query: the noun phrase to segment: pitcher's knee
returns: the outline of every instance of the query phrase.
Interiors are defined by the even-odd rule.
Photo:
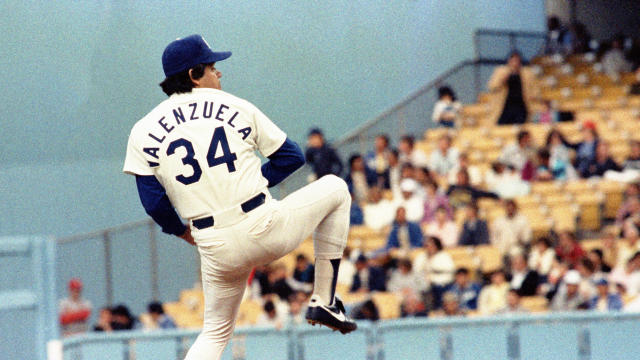
[[[348,187],[345,181],[341,178],[335,175],[331,174],[322,177],[321,180],[331,184],[332,187],[337,189],[342,193],[347,195],[350,196],[349,193]]]

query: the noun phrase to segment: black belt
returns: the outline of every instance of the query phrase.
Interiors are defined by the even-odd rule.
[[[265,203],[266,196],[263,192],[244,202],[240,205],[243,212],[247,213],[251,211]],[[214,225],[214,219],[212,215],[207,217],[198,219],[192,221],[193,226],[200,230],[208,228]]]

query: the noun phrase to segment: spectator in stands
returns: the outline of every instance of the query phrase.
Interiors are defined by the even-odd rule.
[[[338,273],[337,283],[347,288],[351,287],[354,276],[357,270],[356,271],[355,265],[351,258],[352,253],[351,249],[348,245],[343,252],[343,256],[341,262]]]
[[[439,191],[436,183],[432,180],[427,180],[423,186],[425,195],[424,200],[424,214],[421,223],[425,224],[430,222],[434,220],[437,208],[441,207],[445,209],[447,213],[447,217],[450,219],[453,219],[453,210],[449,204],[447,196],[443,194]]]
[[[469,176],[467,172],[463,170],[458,172],[457,179],[457,183],[448,187],[447,194],[450,205],[456,209],[461,208],[481,198],[489,198],[498,199],[498,197],[495,193],[483,191],[471,185],[469,181]]]
[[[538,272],[528,269],[524,255],[520,253],[511,256],[511,280],[510,282],[511,288],[517,290],[520,296],[531,296],[536,295],[538,286],[540,284]]]
[[[441,315],[448,317],[457,316],[465,316],[466,312],[460,306],[460,300],[458,296],[454,293],[450,292],[446,292],[442,297],[442,311]],[[439,315],[438,313],[435,314]]]
[[[374,302],[370,299],[368,299],[362,303],[358,305],[352,310],[351,317],[356,320],[361,320],[378,321],[380,318],[378,309]]]
[[[624,201],[622,205],[618,210],[616,217],[616,226],[622,227],[625,221],[635,221],[640,220],[640,195],[637,193],[638,189],[638,184],[630,184],[625,190],[624,197]]]
[[[529,268],[537,272],[541,277],[546,278],[550,271],[556,254],[552,246],[550,239],[545,237],[537,239],[529,254],[528,263]]]
[[[92,309],[92,303],[82,297],[82,289],[83,285],[80,279],[76,278],[72,278],[68,284],[68,297],[61,300],[59,304],[59,319],[62,333],[65,336],[87,332],[88,328],[88,322]]]
[[[450,136],[445,134],[438,139],[438,148],[431,153],[429,162],[430,168],[437,176],[446,177],[450,170],[459,165],[458,164],[459,151],[454,147],[452,147],[452,140]]]
[[[296,256],[296,260],[292,278],[289,284],[294,290],[299,291],[310,293],[313,289],[314,273],[314,265],[310,263],[309,259],[303,254],[299,254]]]
[[[359,202],[354,199],[354,195],[352,193],[351,195],[351,199],[352,199],[351,203],[350,212],[350,225],[362,225],[364,222],[364,214]]]
[[[288,281],[286,267],[282,264],[279,263],[270,265],[267,275],[269,286],[269,291],[265,294],[273,294],[277,295],[280,299],[286,301],[294,292],[294,290],[290,284],[290,281]]]
[[[352,154],[349,160],[349,173],[345,180],[348,186],[356,201],[361,202],[367,200],[370,186],[376,182],[376,177],[366,169],[362,156],[358,154]]]
[[[511,165],[505,165],[499,162],[494,162],[491,169],[485,174],[485,182],[489,191],[497,194],[500,198],[509,199],[526,195],[530,192],[530,184],[522,179],[521,171],[519,172]]]
[[[545,100],[543,103],[543,107],[541,111],[537,112],[534,116],[534,122],[541,124],[553,124],[559,122],[560,118],[560,114],[553,106],[552,102],[549,100]]]
[[[470,274],[468,269],[464,268],[459,268],[456,272],[454,281],[452,285],[448,287],[447,292],[451,292],[457,295],[461,309],[466,310],[476,310],[478,306],[478,299],[481,289],[481,285],[470,280]]]
[[[577,270],[569,270],[565,275],[560,285],[551,302],[551,309],[554,311],[574,311],[586,308],[586,303],[590,298],[584,298],[579,291],[579,285],[582,279]]]
[[[587,178],[595,176],[601,177],[608,171],[621,171],[621,168],[609,154],[609,146],[607,142],[602,141],[597,144],[595,156],[586,166],[581,173],[582,178]]]
[[[352,292],[363,292],[384,291],[386,290],[385,277],[384,271],[380,268],[369,263],[369,261],[366,256],[361,254],[357,259],[355,265],[356,269],[350,290]]]
[[[393,271],[387,285],[387,290],[394,293],[403,294],[410,293],[418,296],[428,288],[428,285],[423,277],[419,274],[413,271],[411,261],[405,258],[403,258],[398,260],[397,269]]]
[[[605,52],[602,57],[601,60],[605,73],[611,76],[617,76],[621,73],[632,71],[632,65],[626,58],[623,48],[624,37],[621,35],[617,35],[611,42],[610,49]]]
[[[608,281],[604,278],[600,278],[596,283],[598,295],[589,300],[589,309],[593,310],[602,311],[617,311],[622,309],[623,304],[620,295],[610,292],[609,285]]]
[[[384,249],[386,251],[397,248],[401,250],[403,253],[407,254],[411,248],[418,248],[423,246],[423,236],[422,231],[418,223],[414,222],[409,222],[406,217],[406,210],[401,206],[396,209],[396,216],[392,226],[392,229],[387,239],[387,243]]]
[[[625,171],[629,170],[640,171],[640,141],[636,140],[632,140],[630,143],[630,151],[628,156],[623,164],[623,170]]]
[[[389,156],[389,187],[395,199],[400,195],[400,184],[402,176],[402,166],[399,159],[399,153],[397,149],[391,149]]]
[[[615,267],[618,263],[619,249],[620,248],[618,238],[619,234],[619,230],[613,228],[605,230],[603,235],[602,242],[603,263],[607,265],[611,268]]]
[[[440,305],[440,298],[444,288],[452,282],[455,269],[455,265],[452,258],[447,252],[443,251],[443,247],[441,241],[436,237],[428,237],[424,244],[425,251],[418,254],[414,260],[414,271],[423,275],[426,280],[430,283],[432,296],[434,304]]]
[[[507,315],[510,314],[517,314],[528,313],[528,310],[522,307],[521,303],[521,299],[522,293],[516,289],[511,288],[507,293],[506,306],[503,308],[497,311],[497,314]]]
[[[379,231],[391,225],[395,215],[395,210],[397,206],[390,200],[382,198],[382,191],[379,187],[375,186],[370,188],[369,193],[369,202],[363,206],[364,222],[366,226],[378,231]]]
[[[596,294],[595,281],[605,275],[602,273],[596,274],[594,264],[587,257],[583,257],[578,263],[575,268],[579,273],[581,277],[581,281],[579,284],[579,290],[581,294],[585,299],[589,299]]]
[[[93,326],[93,331],[100,332],[109,332],[113,331],[111,324],[112,318],[111,307],[103,307],[100,311],[97,323]]]
[[[442,244],[446,247],[455,247],[458,242],[459,233],[457,225],[448,217],[447,210],[443,207],[436,208],[436,213],[433,221],[428,223],[425,227],[425,235],[438,238],[442,240]]]
[[[585,25],[579,22],[574,22],[569,25],[569,30],[563,38],[563,42],[566,49],[569,54],[580,54],[588,52],[591,50],[589,44],[591,40],[591,36],[587,31]]]
[[[530,69],[522,66],[522,56],[517,52],[512,52],[509,56],[506,65],[500,66],[495,69],[488,83],[488,87],[491,92],[497,93],[500,98],[503,110],[498,120],[498,125],[517,124],[522,124],[526,122],[528,114],[528,108],[536,98],[538,90],[535,84],[535,76]]]
[[[492,314],[505,307],[507,294],[510,288],[509,283],[506,281],[504,272],[501,270],[497,270],[490,275],[490,284],[482,288],[478,298],[478,310],[480,314],[485,315]]]
[[[532,160],[536,151],[532,143],[532,139],[530,133],[524,129],[517,133],[517,142],[506,147],[504,149],[498,160],[504,164],[513,166],[518,172],[522,172],[524,169],[526,164]]]
[[[427,308],[424,302],[419,294],[412,291],[403,291],[402,297],[403,297],[400,307],[400,314],[402,318],[411,317],[426,317],[428,314]]]
[[[176,328],[175,322],[170,316],[165,313],[162,303],[155,301],[148,304],[147,311],[151,318],[154,324],[154,328],[165,329],[172,329]]]
[[[556,161],[555,163],[551,163],[551,156],[549,150],[545,148],[540,148],[537,153],[537,169],[535,170],[534,179],[532,180],[541,181],[566,180],[568,176],[567,168],[567,164],[562,161]]]
[[[462,231],[457,245],[464,246],[472,246],[484,244],[489,244],[489,233],[486,221],[479,218],[478,210],[479,211],[477,204],[473,202],[466,206],[465,213],[465,219]]]
[[[632,219],[629,219],[623,223],[622,231],[623,241],[618,243],[618,247],[616,267],[624,267],[634,254],[638,251],[640,251],[640,229],[636,220]]]
[[[324,136],[321,130],[317,128],[313,128],[308,135],[307,146],[305,157],[307,162],[311,167],[316,179],[329,174],[341,176],[343,168],[342,162],[334,149],[325,142]]]
[[[586,256],[586,254],[580,245],[574,233],[569,231],[563,231],[559,233],[558,244],[556,248],[556,253],[563,262],[565,262],[571,266],[575,267],[582,258]]]
[[[121,330],[132,330],[138,328],[139,324],[137,320],[131,313],[128,307],[124,303],[116,306],[111,309],[111,328],[116,331]]]
[[[506,200],[504,203],[505,211],[505,215],[497,218],[492,224],[491,231],[491,243],[499,249],[503,255],[507,255],[519,249],[523,249],[529,246],[532,238],[532,231],[528,219],[523,215],[518,212],[518,207],[514,200]]]
[[[480,169],[476,166],[470,164],[469,158],[467,153],[460,153],[459,158],[458,165],[449,171],[448,178],[448,184],[455,184],[457,180],[457,175],[459,171],[464,170],[469,174],[470,184],[474,186],[479,186],[482,182],[482,175]]]
[[[575,145],[574,146],[576,150],[576,165],[575,167],[580,175],[587,173],[589,165],[592,163],[595,158],[596,149],[599,142],[599,136],[596,130],[596,125],[591,121],[585,121],[582,126],[582,141]]]
[[[285,325],[286,321],[283,316],[279,314],[273,301],[272,300],[268,300],[264,303],[263,308],[264,312],[259,315],[256,321],[256,325],[263,326],[275,327],[276,329],[280,329]]]
[[[424,200],[419,191],[419,185],[414,179],[403,179],[400,184],[401,196],[398,200],[398,206],[404,207],[406,211],[406,216],[408,221],[418,223],[422,220],[424,213]]]
[[[604,276],[612,270],[610,266],[604,262],[604,254],[602,249],[597,248],[591,250],[587,253],[587,257],[592,263],[594,267],[594,275]]]
[[[287,318],[288,322],[297,325],[299,325],[306,322],[305,317],[306,308],[306,304],[308,301],[308,295],[304,292],[297,292],[289,298],[289,312]]]
[[[547,33],[545,42],[544,53],[548,55],[559,54],[563,53],[565,49],[563,45],[563,39],[566,33],[566,29],[563,28],[561,23],[557,16],[552,16],[547,18]]]
[[[462,106],[457,100],[454,92],[449,86],[443,86],[438,89],[438,100],[434,106],[432,117],[432,121],[436,124],[443,127],[452,128],[456,126],[456,123],[459,118],[459,114]]]
[[[399,159],[400,163],[411,163],[415,167],[425,167],[429,165],[429,160],[426,154],[421,150],[415,148],[415,138],[411,135],[403,135],[400,140],[398,147],[399,155]]]
[[[571,180],[576,178],[577,176],[575,169],[571,166],[570,145],[562,133],[556,129],[549,130],[546,140],[546,147],[549,151],[550,155],[550,162],[551,168],[564,168],[566,173],[566,178]]]
[[[608,278],[612,283],[623,285],[626,290],[626,294],[633,298],[640,293],[640,251],[638,251],[628,260],[624,267],[617,267],[613,269]]]
[[[389,156],[390,152],[389,143],[389,137],[385,134],[381,134],[375,137],[374,150],[368,153],[365,158],[365,164],[371,173],[375,174],[376,178],[376,185],[386,188],[389,188]]]

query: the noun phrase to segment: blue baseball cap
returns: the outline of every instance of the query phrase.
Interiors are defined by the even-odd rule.
[[[168,77],[190,69],[199,64],[208,64],[224,60],[231,56],[232,52],[214,52],[200,34],[195,34],[183,38],[179,38],[168,45],[165,49],[162,56],[162,61],[164,73]]]

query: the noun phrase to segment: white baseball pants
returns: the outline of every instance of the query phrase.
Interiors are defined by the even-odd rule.
[[[351,199],[345,182],[336,176],[328,175],[294,192],[281,201],[271,200],[248,213],[244,219],[233,225],[212,230],[212,236],[205,241],[206,245],[198,245],[201,261],[202,281],[205,301],[204,308],[204,323],[202,331],[188,353],[185,360],[218,360],[232,335],[240,302],[244,293],[250,271],[253,267],[271,262],[293,251],[307,238],[313,233],[315,255],[316,259],[332,259],[341,258],[347,240]],[[322,284],[325,288],[330,287],[331,278],[326,278],[327,284]]]

